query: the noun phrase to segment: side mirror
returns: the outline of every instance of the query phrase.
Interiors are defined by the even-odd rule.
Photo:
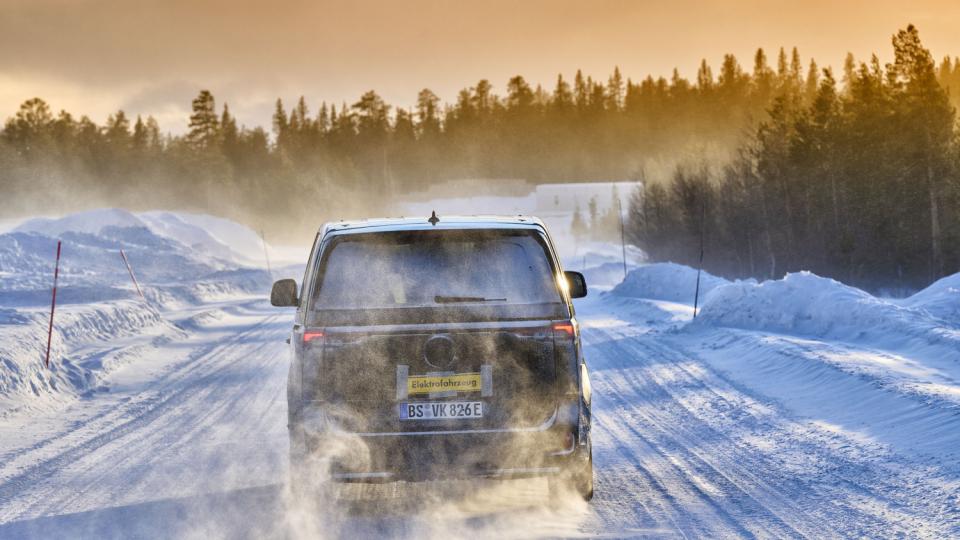
[[[299,305],[297,286],[296,280],[291,279],[283,279],[275,282],[272,287],[270,299],[272,305],[279,307],[295,307]]]
[[[567,280],[571,298],[581,298],[587,296],[587,283],[582,273],[573,271],[565,271],[564,275]]]

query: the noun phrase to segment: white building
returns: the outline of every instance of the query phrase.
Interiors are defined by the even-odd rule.
[[[578,206],[582,215],[586,216],[591,199],[596,201],[598,215],[602,215],[612,208],[616,208],[618,203],[616,198],[620,199],[624,213],[628,210],[631,198],[637,190],[642,190],[642,182],[584,182],[582,183],[565,183],[543,184],[537,185],[534,192],[536,205],[533,214],[540,216],[549,216],[572,215]]]

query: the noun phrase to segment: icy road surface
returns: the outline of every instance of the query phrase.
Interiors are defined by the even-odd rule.
[[[133,337],[111,347],[140,347],[142,358],[110,374],[108,390],[93,393],[54,413],[14,414],[0,421],[0,538],[119,537],[259,538],[264,537],[657,537],[957,537],[960,533],[960,475],[957,454],[943,450],[960,445],[956,405],[921,394],[897,393],[856,371],[804,369],[827,358],[873,358],[893,353],[836,343],[731,329],[677,330],[690,315],[689,307],[672,303],[593,294],[578,306],[594,389],[596,497],[590,505],[574,502],[559,512],[530,502],[545,497],[543,481],[487,484],[452,497],[431,498],[432,485],[395,486],[371,493],[374,505],[342,515],[321,507],[313,514],[290,504],[284,484],[287,462],[285,383],[287,368],[285,337],[292,317],[251,298],[164,314],[173,322],[189,321],[187,336],[168,341]]]

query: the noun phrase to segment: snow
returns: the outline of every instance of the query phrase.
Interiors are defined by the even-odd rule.
[[[960,273],[958,273],[941,279],[902,302],[904,306],[925,310],[935,316],[945,320],[956,326],[960,326]]]
[[[235,242],[223,241],[214,236],[208,229],[188,222],[185,215],[180,215],[169,212],[147,212],[139,215],[139,219],[154,233],[177,241],[186,246],[198,252],[205,253],[214,257],[229,260],[236,257],[239,253],[227,246],[249,245],[250,241],[249,237],[244,242]]]
[[[182,212],[154,211],[135,213],[115,208],[105,208],[76,213],[58,218],[36,218],[27,220],[13,228],[11,232],[37,233],[50,237],[81,233],[100,235],[110,229],[147,229],[154,235],[177,242],[194,250],[196,255],[245,264],[263,265],[264,247],[260,236],[251,228],[230,220],[204,214]]]
[[[696,269],[673,263],[657,263],[642,266],[628,273],[627,277],[613,289],[612,293],[621,296],[662,300],[674,302],[693,303],[696,290],[697,278],[697,273]],[[708,293],[716,288],[731,282],[703,271],[700,275],[700,294],[702,299]]]
[[[269,289],[270,277],[261,269],[240,263],[232,250],[172,213],[152,214],[144,219],[120,209],[106,209],[75,214],[56,219],[32,219],[0,236],[0,337],[5,345],[0,350],[0,417],[19,409],[48,409],[97,388],[116,367],[137,357],[130,352],[156,339],[171,340],[182,336],[182,331],[163,317],[165,311],[262,293]],[[55,252],[58,239],[62,244],[57,309],[51,347],[52,367],[43,367]],[[123,248],[147,300],[138,297],[119,252]],[[191,244],[182,243],[195,236],[198,241]]]
[[[766,281],[730,281],[702,272],[700,313],[692,319],[696,269],[670,263],[644,264],[642,252],[630,250],[625,281],[620,245],[580,242],[559,234],[565,268],[586,274],[591,294],[576,303],[594,395],[593,432],[597,495],[590,505],[573,502],[557,511],[532,502],[546,497],[538,481],[472,484],[461,494],[450,498],[439,483],[362,488],[356,496],[372,503],[357,513],[339,513],[325,502],[305,510],[290,499],[285,486],[287,452],[285,390],[291,312],[265,305],[269,276],[258,266],[263,247],[251,229],[183,213],[103,211],[51,220],[33,220],[0,236],[0,527],[0,538],[101,537],[512,537],[960,537],[960,274],[947,277],[905,300],[889,300],[805,271]],[[58,306],[51,368],[42,367],[55,239],[63,239],[62,305]],[[135,293],[117,252],[124,247],[148,297],[144,303]],[[275,272],[302,277],[302,261]]]
[[[181,222],[189,226],[191,230],[199,229],[205,231],[209,237],[220,244],[228,247],[241,261],[260,265],[264,264],[264,248],[263,241],[258,233],[249,227],[231,220],[205,214],[189,213],[147,212],[139,215],[146,220],[161,219],[170,222]],[[177,239],[186,244],[194,237],[186,230],[184,235]],[[268,244],[271,254],[275,248]]]
[[[35,218],[26,221],[14,229],[15,232],[32,232],[54,237],[68,232],[79,233],[99,234],[106,227],[142,227],[146,225],[131,213],[125,210],[114,208],[106,208],[76,213],[60,218]]]
[[[866,292],[808,272],[787,274],[783,279],[756,283],[745,282],[730,284],[715,288],[707,294],[698,322],[702,324],[778,332],[817,337],[827,337],[837,340],[866,342],[888,346],[906,345],[912,342],[921,344],[960,348],[960,333],[944,327],[943,323],[921,310],[897,305],[890,301],[875,297]]]

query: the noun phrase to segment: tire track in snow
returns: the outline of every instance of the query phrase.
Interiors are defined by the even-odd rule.
[[[173,438],[183,425],[172,421],[185,418],[197,421],[222,411],[231,402],[218,399],[207,400],[217,405],[213,408],[185,407],[183,403],[197,396],[202,400],[223,386],[216,376],[229,369],[239,353],[252,352],[244,343],[274,332],[279,338],[280,330],[268,326],[280,316],[269,315],[239,332],[202,347],[164,376],[148,390],[135,396],[115,410],[81,421],[73,426],[70,433],[83,432],[79,441],[70,440],[67,447],[50,456],[41,458],[37,463],[0,484],[0,502],[18,501],[16,505],[0,511],[0,523],[20,518],[70,510],[69,502],[92,496],[86,490],[98,484],[99,475],[94,473],[99,467],[105,474],[129,461],[146,456],[152,457],[159,441],[173,432]],[[73,481],[78,475],[70,468],[85,461],[87,466],[79,471],[89,478],[80,489],[65,489],[56,480],[61,474]],[[234,400],[252,393],[240,384],[235,390]],[[87,503],[110,502],[89,498]],[[115,451],[101,452],[111,445],[115,446]],[[117,494],[107,486],[107,496]],[[133,452],[135,447],[141,447],[142,453]],[[162,429],[151,430],[155,423]],[[59,491],[65,494],[61,497],[56,496]],[[56,439],[66,434],[57,434]]]
[[[637,360],[636,353],[626,350],[616,339],[598,328],[588,338],[589,352],[598,353],[611,366],[597,369],[597,357],[590,355],[587,360],[595,365],[592,374],[596,396],[600,396],[601,411],[608,398],[618,413],[612,422],[617,423],[620,433],[615,435],[622,448],[618,450],[653,477],[664,495],[680,504],[673,504],[673,518],[693,536],[750,536],[764,534],[781,537],[795,537],[804,535],[779,516],[784,510],[775,511],[738,482],[704,459],[693,447],[705,441],[679,436],[690,425],[700,424],[696,418],[680,415],[665,417],[651,414],[646,410],[665,405],[673,399],[661,386],[629,376],[630,368],[621,358],[625,357]],[[638,454],[633,448],[639,441],[653,450],[651,454]],[[640,396],[626,397],[623,385],[627,391],[639,391]]]
[[[201,376],[190,384],[200,390],[171,405],[162,422],[145,434],[142,428],[137,433],[145,435],[130,442],[130,435],[102,446],[91,459],[90,473],[77,474],[71,471],[70,482],[76,486],[62,492],[75,495],[59,500],[50,500],[48,505],[59,512],[85,510],[98,499],[107,504],[117,504],[116,494],[107,487],[118,483],[103,480],[108,477],[121,475],[120,481],[139,490],[125,493],[125,499],[148,500],[157,494],[151,490],[157,482],[149,482],[150,477],[163,476],[162,470],[170,467],[170,462],[184,464],[177,456],[189,453],[198,454],[197,444],[209,439],[203,434],[225,425],[224,418],[247,418],[246,406],[258,394],[243,388],[231,388],[223,382],[224,372],[234,368],[230,363],[223,362],[216,371]],[[191,459],[185,465],[196,469],[200,479],[210,464],[198,459]],[[224,487],[208,480],[196,490],[182,485],[192,493],[199,491],[214,491]],[[266,343],[252,349],[240,349],[254,358],[262,357],[261,350],[268,348]],[[263,365],[251,366],[249,379],[256,380],[256,375],[263,372]]]
[[[818,459],[825,469],[823,477],[806,480],[805,492],[816,492],[820,501],[832,501],[834,507],[855,506],[860,517],[856,523],[866,536],[883,536],[896,529],[908,534],[941,537],[956,536],[960,529],[960,511],[955,503],[960,500],[956,465],[944,467],[943,463],[901,455],[879,443],[851,439],[805,420],[792,421],[787,411],[777,410],[776,422],[784,425],[786,434],[801,433],[803,437],[791,436],[780,439],[793,445],[805,444],[802,450]],[[720,329],[710,338],[716,341],[700,354],[731,347],[740,354],[743,344],[761,360],[787,361],[790,365],[826,368],[832,383],[845,378],[854,378],[858,384],[872,386],[875,390],[870,397],[894,393],[894,389],[863,373],[852,373],[828,362],[824,365],[816,356],[821,350],[887,355],[884,351],[844,343],[803,340],[804,345],[798,346],[790,339],[785,344],[783,335]],[[955,407],[909,393],[897,393],[898,397],[912,400],[913,405],[908,413],[899,412],[891,423],[906,427],[917,421],[930,425],[933,432],[956,433],[951,427],[955,420]],[[694,357],[672,338],[658,345]],[[728,386],[739,388],[733,383],[717,375]],[[810,471],[804,471],[804,476],[809,477]],[[828,506],[818,506],[821,512]],[[930,519],[941,515],[944,519]],[[830,392],[825,386],[821,391]]]
[[[946,537],[957,532],[948,519],[937,519],[951,499],[949,493],[938,493],[947,487],[921,465],[909,464],[860,445],[804,420],[793,420],[788,412],[724,378],[686,350],[675,333],[637,333],[638,328],[628,324],[591,327],[587,315],[584,335],[595,386],[595,405],[606,406],[604,392],[622,401],[621,423],[636,430],[686,467],[692,477],[705,471],[696,464],[702,463],[720,475],[706,477],[728,482],[751,499],[724,501],[738,520],[762,535],[787,536],[887,536],[893,533]],[[763,522],[763,512],[768,512],[786,526],[778,532]]]

